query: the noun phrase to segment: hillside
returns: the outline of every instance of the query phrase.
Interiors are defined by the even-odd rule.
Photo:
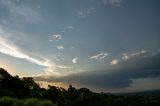
[[[48,85],[47,89],[42,88],[36,83],[35,82],[32,77],[25,77],[21,79],[17,76],[13,76],[8,73],[5,69],[0,68],[0,106],[152,106],[158,106],[160,103],[160,97],[155,95],[145,95],[141,96],[137,93],[134,93],[134,95],[130,96],[122,94],[116,95],[111,94],[107,93],[97,93],[93,92],[86,88],[83,88],[77,89],[71,85],[70,84],[68,89],[66,89],[59,87]]]

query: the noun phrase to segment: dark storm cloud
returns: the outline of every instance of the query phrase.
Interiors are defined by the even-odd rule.
[[[140,56],[124,61],[122,61],[118,64],[114,66],[113,65],[110,69],[102,70],[104,71],[98,70],[94,72],[86,72],[74,74],[67,76],[63,77],[55,78],[53,76],[49,78],[37,77],[36,80],[42,80],[52,82],[56,82],[58,81],[68,83],[76,83],[82,85],[80,84],[91,86],[96,86],[106,88],[125,88],[130,86],[130,85],[133,81],[133,79],[142,78],[146,78],[150,77],[152,78],[156,77],[160,77],[160,54],[156,54],[158,55],[144,57]]]

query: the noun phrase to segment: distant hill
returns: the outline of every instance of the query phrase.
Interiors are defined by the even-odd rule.
[[[113,93],[113,95],[126,96],[160,96],[160,89],[156,89],[158,90],[148,90],[136,92],[128,93]]]

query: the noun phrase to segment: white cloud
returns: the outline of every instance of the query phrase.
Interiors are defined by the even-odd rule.
[[[121,7],[122,5],[123,0],[102,0],[103,4],[108,5],[114,6],[115,7]]]
[[[17,45],[16,46],[14,42],[18,42],[15,40],[13,42],[12,36],[13,37],[17,35],[18,37],[17,33],[19,32],[13,33],[8,29],[6,31],[5,28],[1,28],[4,26],[0,26],[0,53],[6,55],[16,58],[22,59],[37,65],[42,66],[42,70],[45,72],[38,74],[41,75],[49,75],[60,76],[64,76],[69,73],[68,72],[69,70],[71,74],[73,72],[76,70],[71,70],[72,67],[65,66],[57,63],[56,64],[55,60],[56,59],[52,60],[54,58],[45,58],[42,56],[40,56],[35,54],[33,55],[35,56],[31,55],[33,53],[30,53],[30,55],[25,52],[19,47]],[[58,58],[59,61],[60,55],[55,56],[57,57],[53,56],[56,58]],[[5,35],[10,35],[6,37],[5,36]],[[10,37],[11,35],[12,37]],[[47,57],[46,55],[45,57]]]
[[[77,12],[77,14],[80,18],[84,18],[90,16],[95,12],[95,8],[91,7],[92,8],[88,8],[85,10],[81,10]]]
[[[69,69],[73,67],[63,66],[65,65],[61,65],[57,67],[64,69]]]
[[[146,50],[142,50],[141,53],[143,54],[148,52]]]
[[[148,50],[143,50],[138,52],[132,53],[131,52],[130,57],[132,57],[142,55],[148,52],[146,51]]]
[[[109,55],[108,53],[100,53],[94,56],[90,57],[90,59],[95,59],[100,61]]]
[[[57,65],[50,60],[51,59],[40,57],[35,55],[36,57],[36,58],[32,56],[27,54],[28,53],[23,52],[22,49],[20,49],[17,45],[16,46],[13,42],[17,42],[15,40],[13,41],[13,39],[11,38],[14,36],[18,36],[17,33],[19,32],[14,33],[7,29],[6,31],[4,27],[3,29],[3,26],[0,26],[0,53],[16,58],[22,59],[37,65],[45,67],[44,68],[45,74],[49,72],[54,72],[56,69]],[[7,37],[4,36],[7,35]],[[10,37],[11,35],[12,37]]]
[[[19,58],[24,59],[33,63],[41,66],[50,67],[51,65],[47,59],[41,60],[39,60],[28,55],[22,52],[21,51],[21,50],[12,43],[8,41],[7,40],[0,37],[0,53],[11,56],[17,58]]]
[[[63,72],[58,72],[56,71],[58,66],[56,65],[58,64],[53,63],[50,59],[46,58],[38,59],[28,55],[29,54],[24,53],[16,46],[10,42],[5,39],[4,39],[0,37],[0,53],[13,57],[23,59],[35,64],[40,65],[38,66],[42,66],[44,67],[43,71],[44,69],[44,73],[41,74],[44,75],[54,75],[61,76]],[[64,68],[64,66],[62,67],[63,66],[59,66],[59,68]]]
[[[68,26],[66,27],[61,31],[59,32],[63,33],[69,30],[73,30],[75,28],[72,26]]]
[[[127,53],[123,53],[122,59],[124,60],[128,60],[129,58],[128,54]]]
[[[78,57],[76,57],[72,59],[72,63],[75,63],[73,64],[77,63]]]
[[[61,46],[57,46],[58,51],[59,50],[63,50],[64,48],[62,45]]]
[[[61,35],[60,34],[57,34],[49,36],[49,41],[59,41],[61,39]]]
[[[141,54],[141,52],[134,52],[136,53],[131,53],[130,56],[131,57],[137,56]]]
[[[123,60],[127,60],[136,56],[142,56],[148,52],[147,50],[140,50],[142,51],[131,53],[130,54],[124,53],[122,54],[122,58]]]
[[[110,63],[111,65],[115,65],[119,62],[118,61],[117,59],[113,59]]]

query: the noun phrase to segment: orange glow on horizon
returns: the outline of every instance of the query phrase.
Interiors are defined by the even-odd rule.
[[[5,60],[0,60],[0,68],[2,68],[6,70],[7,70],[7,72],[13,76],[17,75],[20,76],[29,75],[29,74],[25,72],[27,71],[22,71],[22,69],[18,69],[20,68],[14,66]]]
[[[39,87],[46,88],[47,90],[48,86],[49,85],[59,87],[61,87],[65,89],[69,89],[68,88],[69,85],[61,82],[54,83],[45,81],[36,81],[36,83],[37,83],[41,86]]]

